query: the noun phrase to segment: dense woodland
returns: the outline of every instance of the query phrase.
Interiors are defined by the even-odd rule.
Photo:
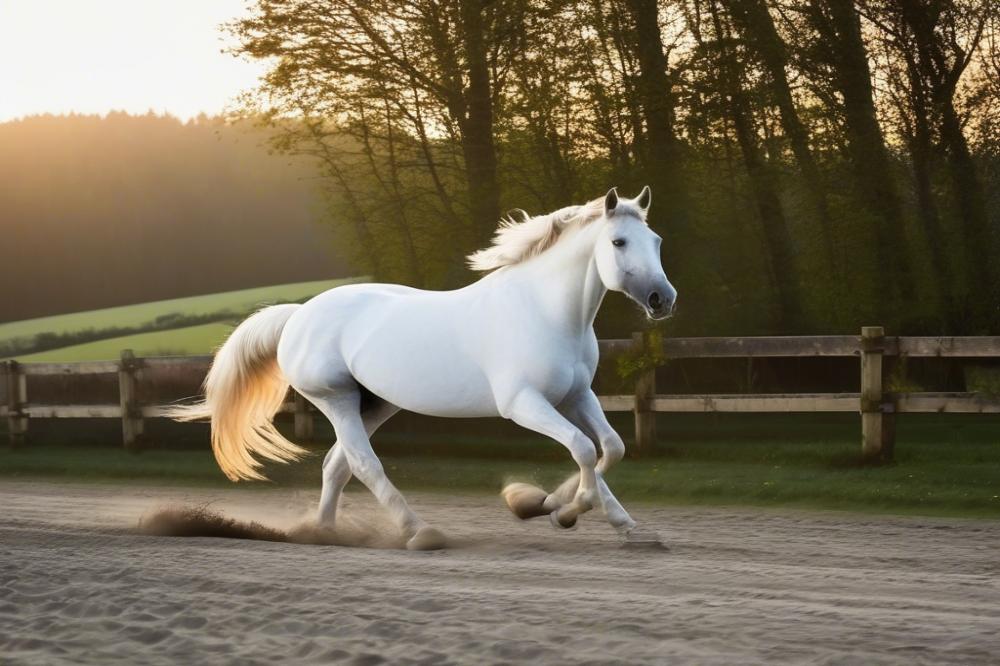
[[[337,258],[329,227],[317,223],[324,205],[313,184],[314,172],[300,160],[268,154],[265,135],[245,125],[229,125],[218,119],[201,118],[185,124],[174,118],[151,115],[136,117],[118,113],[103,116],[34,117],[0,125],[0,315],[3,321],[234,289],[348,275],[347,263]]]
[[[997,241],[1000,154],[1000,2],[979,0],[257,0],[247,18],[228,27],[240,55],[272,59],[273,68],[258,90],[246,92],[240,115],[253,117],[274,129],[276,149],[317,159],[330,222],[358,272],[437,289],[470,281],[462,256],[486,242],[502,211],[516,207],[535,213],[602,195],[613,184],[631,196],[647,183],[654,187],[652,224],[664,237],[664,265],[680,292],[679,316],[666,325],[671,332],[691,334],[853,332],[862,324],[883,324],[893,333],[978,333],[999,331]],[[603,329],[633,327],[640,319],[619,299],[610,299]]]

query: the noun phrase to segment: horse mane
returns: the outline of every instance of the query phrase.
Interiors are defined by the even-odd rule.
[[[531,216],[518,208],[502,218],[493,238],[491,245],[468,256],[467,263],[473,271],[488,271],[520,263],[540,254],[556,244],[567,230],[585,226],[603,216],[605,198],[601,197],[582,205],[569,206],[547,214]],[[645,220],[645,211],[626,200],[620,200],[616,212],[629,212]]]

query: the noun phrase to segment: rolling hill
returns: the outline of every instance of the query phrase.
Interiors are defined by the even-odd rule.
[[[41,335],[61,335],[71,339],[75,334],[101,338],[83,343],[12,356],[23,362],[62,362],[116,358],[122,349],[131,348],[139,355],[184,354],[207,354],[221,342],[231,328],[231,323],[263,305],[281,302],[301,301],[339,285],[361,281],[365,278],[349,278],[340,280],[326,280],[279,285],[145,303],[0,324],[0,344],[26,343]],[[202,318],[216,320],[191,326],[171,327],[169,321]],[[100,336],[101,330],[139,329],[131,334]]]

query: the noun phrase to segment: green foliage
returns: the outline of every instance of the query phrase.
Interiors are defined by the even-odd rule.
[[[997,147],[1000,108],[983,100],[997,99],[996,78],[975,73],[995,70],[998,40],[974,27],[997,25],[1000,11],[989,3],[949,3],[936,12],[889,3],[867,3],[865,22],[851,3],[796,0],[779,13],[767,2],[604,3],[533,0],[481,4],[400,0],[374,5],[358,0],[257,0],[249,16],[231,27],[241,53],[276,63],[259,88],[248,93],[245,114],[272,124],[277,150],[318,160],[335,235],[356,266],[383,279],[436,288],[457,286],[472,280],[461,259],[483,243],[501,210],[518,207],[536,214],[599,196],[614,184],[626,194],[653,185],[651,224],[664,237],[663,264],[680,291],[681,315],[669,325],[672,334],[852,333],[871,322],[910,334],[991,330],[1000,296],[988,277],[997,242],[991,202],[1000,190]],[[922,47],[959,67],[943,79],[921,59],[909,61],[916,38],[933,40]],[[634,322],[603,314],[600,327],[614,336],[627,333]],[[484,223],[482,195],[499,191],[499,206]],[[970,120],[956,130],[944,121],[952,114]],[[483,53],[489,53],[488,67],[476,69]]]
[[[665,365],[668,359],[663,349],[663,333],[657,329],[651,329],[643,332],[643,349],[630,348],[616,358],[616,370],[623,387],[631,386],[639,375]]]
[[[965,373],[966,387],[968,391],[983,394],[985,397],[994,398],[1000,397],[1000,368],[989,366],[969,366],[964,369]]]
[[[888,376],[885,381],[884,389],[888,392],[895,393],[906,393],[919,392],[924,390],[921,385],[911,379],[908,374],[908,357],[905,355],[901,355],[896,360]]]

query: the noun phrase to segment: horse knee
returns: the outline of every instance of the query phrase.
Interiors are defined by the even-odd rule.
[[[620,436],[616,434],[602,441],[602,455],[604,467],[608,467],[620,461],[624,456],[625,450],[625,446]]]
[[[597,453],[596,448],[591,440],[581,434],[573,437],[570,448],[573,459],[583,469],[591,468],[595,467],[597,460]]]

